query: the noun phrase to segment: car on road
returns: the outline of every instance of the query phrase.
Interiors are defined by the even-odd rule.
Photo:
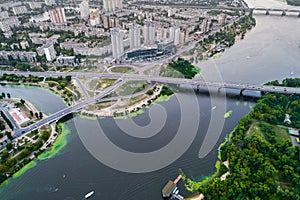
[[[295,138],[295,139],[298,144],[300,144],[300,138],[298,137]]]

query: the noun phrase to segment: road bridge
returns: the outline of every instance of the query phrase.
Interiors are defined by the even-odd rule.
[[[292,8],[291,9],[285,8],[275,8],[259,7],[255,7],[251,8],[247,7],[239,7],[219,6],[209,6],[191,5],[187,5],[183,3],[181,4],[166,5],[160,4],[145,4],[159,7],[164,7],[183,8],[190,8],[204,10],[220,10],[239,11],[245,12],[256,11],[263,11],[266,15],[273,14],[271,13],[276,14],[281,13],[282,16],[286,16],[286,15],[295,13],[299,15],[296,16],[300,17],[300,9],[296,9]],[[142,4],[131,4],[137,6],[142,6]]]
[[[115,85],[112,86],[104,90],[104,91],[93,98],[90,98],[77,104],[67,107],[49,116],[44,118],[37,122],[31,125],[24,128],[19,128],[15,130],[14,138],[16,138],[28,133],[44,125],[52,123],[56,121],[57,121],[65,116],[78,111],[88,105],[99,102],[100,100],[112,92],[120,86],[126,82],[122,80],[118,80]]]
[[[145,81],[153,83],[171,84],[180,85],[189,85],[197,87],[202,87],[215,88],[219,90],[223,88],[231,89],[235,89],[239,90],[241,95],[245,90],[259,91],[267,93],[269,92],[274,93],[291,94],[295,94],[300,95],[300,88],[277,86],[258,85],[254,84],[240,83],[218,82],[191,79],[179,78],[152,76],[133,74],[129,74],[109,73],[105,74],[101,73],[83,73],[73,72],[66,73],[44,72],[45,73],[39,72],[32,73],[22,72],[14,72],[20,75],[24,75],[29,76],[30,74],[36,76],[65,76],[70,75],[80,77],[93,77],[104,78],[119,79],[114,85],[104,90],[104,91],[93,98],[89,98],[75,105],[70,106],[63,109],[27,127],[17,129],[15,133],[14,138],[19,137],[36,129],[46,124],[49,124],[58,120],[67,115],[78,111],[88,105],[98,102],[103,98],[112,92],[120,86],[126,81],[135,80]]]
[[[251,9],[254,11],[259,11],[265,14],[265,15],[276,14],[281,14],[281,16],[285,16],[291,14],[296,14],[299,18],[300,16],[300,9],[295,9],[279,8],[272,8],[260,7],[256,7]]]

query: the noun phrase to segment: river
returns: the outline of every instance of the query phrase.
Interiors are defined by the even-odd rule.
[[[124,133],[119,126],[121,122],[112,118],[99,119],[98,121],[76,117],[66,122],[67,127],[69,127],[71,133],[68,137],[68,144],[59,155],[45,161],[38,161],[38,165],[19,178],[11,180],[9,184],[0,189],[1,199],[8,200],[54,199],[71,200],[84,199],[84,195],[91,190],[95,190],[95,195],[90,199],[120,199],[124,200],[129,199],[161,199],[161,189],[169,179],[176,179],[179,167],[189,176],[197,180],[214,172],[218,146],[237,124],[238,120],[248,112],[254,103],[236,97],[240,91],[228,90],[229,96],[224,100],[223,90],[220,94],[214,92],[210,95],[204,92],[197,92],[196,95],[182,87],[179,96],[172,97],[170,101],[151,106],[150,110],[163,107],[166,117],[163,129],[158,134],[148,138],[135,138]],[[202,69],[202,78],[209,80],[221,80],[233,82],[237,81],[260,84],[270,80],[277,79],[281,80],[289,76],[300,77],[299,59],[300,51],[299,45],[300,41],[300,18],[256,15],[257,26],[247,34],[244,40],[237,41],[233,47],[226,50],[220,58],[207,61],[199,64]],[[196,123],[199,127],[191,145],[178,160],[163,168],[149,173],[132,173],[124,172],[111,168],[94,158],[89,152],[82,136],[99,132],[99,124],[113,144],[129,152],[141,153],[152,152],[169,144],[176,138],[176,134],[181,121],[181,117],[189,117],[187,113],[180,110],[181,100],[186,101],[194,97],[197,103],[188,105],[192,117],[196,108],[200,108],[200,121],[192,120],[192,125]],[[204,146],[203,141],[210,142],[205,139],[210,125],[218,126],[222,121],[224,113],[231,110],[233,111],[231,116],[225,120],[220,137],[218,132],[213,136],[217,138],[212,144],[212,150],[203,158],[199,158],[199,149]],[[142,127],[148,125],[151,120],[165,116],[160,112],[153,112],[150,120],[148,108],[144,113],[134,118],[134,122]],[[29,97],[33,103],[40,102],[44,111],[50,105],[34,98],[41,98],[33,95]],[[190,136],[194,132],[192,126],[185,129],[186,135]],[[132,169],[139,166],[143,166],[143,163],[133,163]],[[181,195],[187,195],[180,182]],[[16,88],[6,88],[13,95]],[[164,161],[152,158],[151,162],[155,163]],[[111,155],[115,152],[101,152]],[[213,112],[218,113],[211,119]],[[164,155],[166,159],[172,155]],[[28,91],[24,87],[21,91]],[[50,99],[57,99],[53,95]]]

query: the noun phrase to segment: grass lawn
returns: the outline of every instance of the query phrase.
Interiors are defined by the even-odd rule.
[[[111,69],[111,72],[116,73],[127,73],[132,72],[135,70],[133,68],[129,67],[115,67]]]
[[[116,81],[116,79],[93,79],[89,84],[91,89],[94,90],[103,90],[113,85]]]
[[[268,139],[270,132],[264,131],[262,129],[262,125],[266,127],[268,127],[272,129],[272,136],[274,136],[274,139],[278,142],[285,140],[289,140],[290,138],[290,137],[288,133],[288,129],[283,127],[278,126],[269,124],[265,122],[262,122],[254,121],[248,131],[248,134],[257,134],[259,135],[266,140],[268,140]]]

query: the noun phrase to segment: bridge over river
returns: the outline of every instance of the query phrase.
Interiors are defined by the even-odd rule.
[[[262,11],[265,15],[273,14],[285,16],[291,14],[296,14],[299,18],[300,16],[300,9],[292,8],[281,8],[261,7],[254,7],[252,8],[244,6],[245,7],[239,7],[219,6],[210,6],[192,5],[188,5],[184,3],[172,4],[168,5],[160,4],[150,3],[146,5],[165,7],[182,8],[188,8],[206,10],[219,10],[238,11],[246,12],[255,11]],[[133,5],[138,6],[142,6],[142,4],[130,4]]]
[[[193,86],[198,88],[203,87],[214,88],[219,90],[223,88],[234,89],[238,89],[241,93],[246,90],[251,90],[255,91],[287,94],[293,94],[300,95],[300,88],[287,87],[277,86],[255,85],[256,84],[239,83],[217,82],[200,80],[180,78],[176,78],[155,76],[151,76],[132,74],[127,74],[111,73],[107,74],[87,73],[51,73],[47,72],[45,73],[35,72],[37,73],[15,72],[23,75],[48,76],[65,76],[70,75],[80,77],[92,77],[105,78],[118,79],[118,81],[112,86],[106,89],[95,97],[86,99],[86,100],[74,105],[65,108],[25,128],[20,128],[15,130],[14,139],[28,133],[44,125],[52,123],[62,118],[67,115],[78,111],[88,105],[98,102],[116,89],[120,86],[127,81],[134,80],[147,81],[147,82],[167,84],[184,85],[188,85]]]

